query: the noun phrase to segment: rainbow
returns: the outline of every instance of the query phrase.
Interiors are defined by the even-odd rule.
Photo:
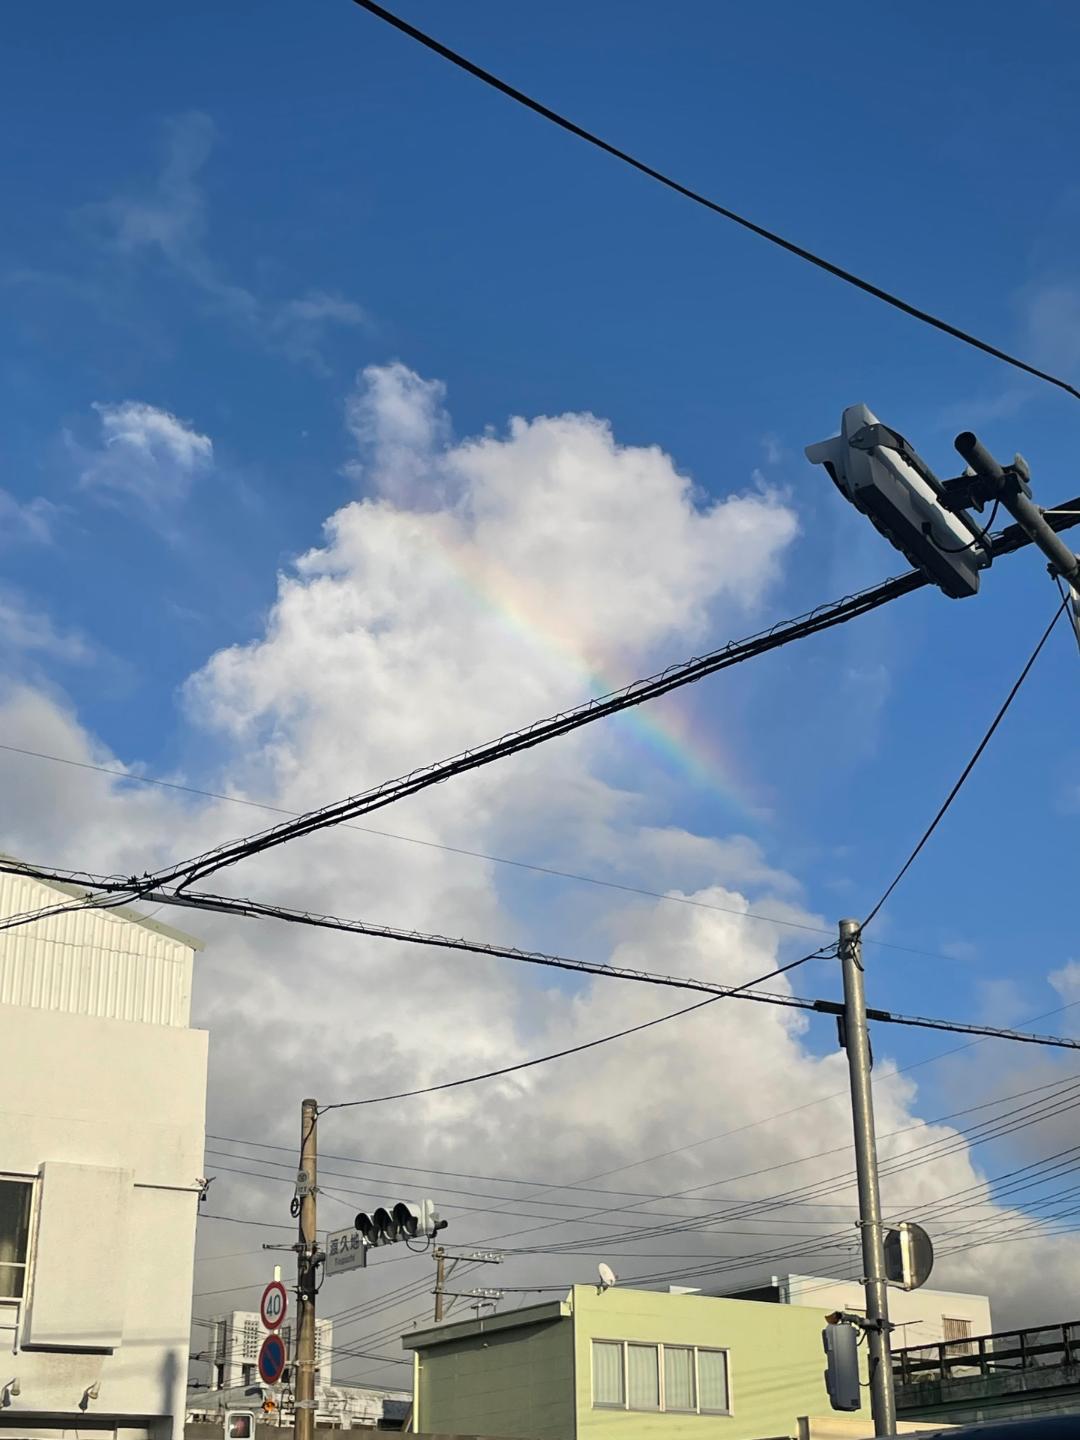
[[[694,723],[690,709],[675,696],[622,712],[610,720],[637,747],[688,782],[722,800],[734,817],[748,821],[760,816],[761,808],[740,778],[735,760],[724,752],[720,737],[711,731],[707,737]],[[539,646],[576,672],[591,695],[602,696],[626,683],[589,666],[569,635],[562,634],[506,571],[477,556],[472,547],[449,543],[443,536],[434,533],[435,547],[452,581],[509,632]]]

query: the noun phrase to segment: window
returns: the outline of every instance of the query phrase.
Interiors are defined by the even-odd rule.
[[[665,1410],[695,1411],[696,1407],[694,1354],[692,1348],[663,1346]]]
[[[24,1293],[32,1186],[30,1182],[4,1179],[0,1181],[0,1298],[21,1299]]]
[[[942,1316],[943,1338],[946,1343],[968,1341],[972,1333],[972,1321],[968,1319]],[[974,1347],[970,1345],[958,1344],[953,1343],[951,1352],[953,1356],[974,1353]]]
[[[592,1349],[593,1355],[593,1383],[594,1405],[599,1406],[616,1406],[621,1408],[625,1406],[624,1377],[624,1346],[620,1343],[594,1341]]]
[[[658,1410],[660,1406],[660,1395],[658,1347],[649,1345],[630,1344],[627,1348],[627,1382],[628,1408],[634,1410]]]
[[[727,1371],[727,1352],[720,1350],[698,1350],[698,1380],[701,1411],[711,1413],[726,1413],[729,1409],[728,1376]]]
[[[599,1340],[592,1343],[593,1403],[597,1407],[608,1407],[641,1412],[709,1413],[730,1414],[727,1351],[688,1346]]]

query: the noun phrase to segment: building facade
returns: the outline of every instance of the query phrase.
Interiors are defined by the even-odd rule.
[[[709,1296],[578,1285],[561,1299],[501,1314],[407,1333],[402,1343],[414,1352],[414,1429],[419,1433],[517,1437],[526,1440],[745,1440],[798,1435],[800,1418],[828,1415],[821,1313],[805,1308]]]
[[[922,1288],[908,1292],[890,1286],[888,1294],[889,1315],[893,1330],[893,1348],[967,1340],[971,1337],[991,1333],[992,1327],[989,1297],[983,1295]],[[865,1315],[865,1292],[859,1281],[791,1274],[772,1278],[770,1285],[732,1292],[731,1298],[742,1298],[811,1308],[822,1314],[840,1310]]]
[[[54,916],[0,933],[0,1043],[5,1117],[0,1134],[0,1348],[0,1434],[54,1440],[86,1429],[121,1440],[161,1440],[182,1435],[189,1340],[195,1229],[201,1183],[207,1065],[207,1035],[189,1026],[195,940],[129,910],[92,908]],[[47,909],[82,893],[74,888],[0,874],[0,917]]]
[[[264,1400],[274,1401],[268,1424],[291,1426],[293,1418],[292,1366],[287,1366],[279,1385],[263,1387],[256,1370],[259,1351],[267,1332],[257,1312],[234,1311],[211,1320],[206,1355],[208,1381],[204,1387],[190,1390],[187,1406],[188,1420],[194,1425],[239,1409],[260,1412]],[[333,1321],[326,1319],[316,1320],[316,1423],[321,1426],[348,1429],[357,1428],[400,1429],[404,1411],[411,1399],[407,1392],[333,1383]],[[295,1354],[293,1323],[288,1318],[280,1328],[287,1355]]]

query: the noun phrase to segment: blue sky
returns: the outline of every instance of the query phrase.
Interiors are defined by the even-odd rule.
[[[458,437],[502,430],[509,417],[589,412],[609,420],[619,443],[661,447],[699,488],[701,505],[763,479],[781,490],[802,527],[759,618],[778,619],[906,568],[800,453],[835,430],[843,406],[863,400],[909,437],[941,474],[958,473],[951,436],[970,425],[1003,457],[1022,449],[1044,505],[1076,493],[1077,403],[910,321],[650,184],[454,71],[344,1],[150,7],[117,1],[105,7],[25,7],[8,17],[0,106],[8,162],[0,292],[5,320],[0,487],[48,518],[50,543],[12,534],[0,553],[4,585],[60,635],[82,635],[92,662],[57,643],[11,665],[69,701],[114,756],[203,784],[216,774],[218,740],[184,723],[178,687],[217,650],[261,634],[279,571],[320,540],[323,520],[355,494],[341,408],[358,370],[397,361],[444,384]],[[1078,14],[1057,4],[657,6],[632,1],[509,7],[482,0],[451,6],[402,0],[406,17],[588,126],[726,203],[963,326],[1076,380],[1080,355],[1079,193],[1075,165]],[[959,603],[925,591],[876,616],[706,684],[684,701],[696,732],[717,731],[749,807],[702,788],[654,756],[657,802],[671,824],[750,834],[823,916],[862,912],[887,882],[952,782],[1049,618],[1055,597],[1038,557],[1030,553],[995,566],[977,600]],[[911,1011],[1013,1022],[1062,1002],[1044,977],[1077,956],[1071,901],[1080,806],[1075,645],[1062,627],[957,805],[880,922],[880,938],[957,958],[948,963],[877,949],[871,999]],[[184,510],[126,503],[122,490],[82,480],[101,452],[102,410],[132,401],[163,409],[213,439],[214,476],[193,479]],[[573,950],[538,882],[514,881],[521,927],[546,944]],[[889,1036],[892,1052],[909,1061],[934,1048],[918,1037]]]

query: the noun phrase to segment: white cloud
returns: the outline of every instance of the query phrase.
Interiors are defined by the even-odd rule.
[[[186,686],[188,723],[213,732],[217,770],[172,778],[296,810],[347,793],[576,702],[603,676],[624,677],[736,633],[766,596],[798,527],[781,496],[753,490],[708,503],[660,449],[621,446],[607,423],[586,414],[513,420],[504,434],[454,441],[441,388],[398,366],[367,372],[347,409],[368,492],[329,518],[324,542],[284,574],[264,630],[247,645],[217,651]],[[617,1237],[635,1225],[715,1210],[849,1170],[850,1127],[842,1053],[814,1054],[821,1032],[799,1013],[732,1000],[546,1067],[412,1101],[327,1113],[319,1137],[327,1155],[367,1157],[352,1180],[323,1176],[323,1224],[345,1223],[358,1203],[425,1191],[437,1197],[459,1245],[502,1234],[507,1246],[580,1239],[581,1254],[516,1256],[504,1269],[507,1284],[558,1283],[595,1274],[595,1261],[620,1251],[685,1255],[688,1266],[769,1247],[791,1252],[763,1269],[803,1269],[812,1237],[855,1230],[850,1181],[824,1197],[832,1208],[779,1210],[754,1238],[719,1227],[670,1233],[639,1247]],[[797,883],[744,835],[692,833],[670,822],[668,783],[618,725],[593,727],[411,799],[369,824],[432,842],[430,847],[397,844],[351,827],[313,837],[218,876],[222,889],[427,930],[535,945],[654,970],[735,982],[768,972],[806,938],[744,916],[751,909],[810,924]],[[328,1103],[413,1089],[585,1041],[691,1003],[692,996],[355,937],[187,913],[181,920],[209,941],[197,965],[197,1018],[212,1029],[211,1131],[291,1147],[302,1094]],[[258,826],[259,812],[0,754],[8,848],[60,863],[129,874]],[[1067,1240],[1043,1241],[1034,1280],[983,1250],[942,1260],[940,1283],[994,1289],[1003,1323],[1073,1292],[1079,1267]],[[23,686],[0,703],[0,739],[98,764],[117,764],[57,701]],[[964,1147],[887,1182],[889,1212],[915,1215],[936,1197],[971,1185],[987,1201],[974,1158]],[[691,906],[553,882],[440,847],[513,855],[699,901]],[[220,1170],[213,1210],[284,1221],[289,1188]],[[918,1096],[910,1077],[895,1077],[882,1047],[875,1075],[880,1130],[912,1126]],[[429,1310],[425,1294],[339,1334],[353,1344]],[[470,1174],[587,1183],[592,1191],[536,1194]],[[272,1042],[279,1057],[272,1110],[254,1079],[258,1054]],[[215,1288],[259,1278],[260,1261],[215,1264]],[[416,1256],[385,1273],[427,1289],[428,1261]],[[946,1126],[890,1138],[886,1153],[905,1156]],[[680,1265],[618,1255],[624,1276]],[[386,1288],[374,1266],[362,1277],[365,1300]],[[724,731],[723,692],[715,692],[710,724]],[[205,1254],[227,1248],[206,1220]],[[751,1268],[710,1278],[733,1285],[757,1273]],[[361,1297],[340,1280],[335,1309]],[[811,995],[823,971],[795,971]],[[246,1162],[207,1156],[207,1172]],[[675,1197],[699,1185],[707,1205]],[[467,1174],[426,1178],[422,1165]],[[287,1174],[293,1151],[270,1154]]]
[[[85,663],[93,657],[93,650],[87,639],[75,632],[58,630],[47,613],[13,588],[0,588],[0,656],[6,665],[14,669],[23,657],[37,657],[68,663]]]
[[[268,346],[322,369],[321,347],[331,326],[354,328],[367,324],[367,315],[358,304],[331,292],[315,289],[298,296],[273,299],[260,296],[224,273],[207,248],[207,204],[200,178],[216,144],[217,132],[211,117],[198,111],[174,117],[167,126],[164,160],[153,184],[91,207],[89,213],[115,253],[132,259],[153,258],[164,262],[170,270],[193,286],[213,309],[248,330]]]
[[[99,449],[83,455],[78,485],[117,505],[134,497],[154,511],[162,511],[186,499],[194,479],[214,465],[212,440],[167,411],[142,402],[128,401],[118,404],[94,404],[102,425]]]
[[[54,528],[60,508],[44,497],[35,497],[27,501],[20,501],[8,491],[0,488],[0,542],[26,541],[40,543],[48,543],[52,541]]]

